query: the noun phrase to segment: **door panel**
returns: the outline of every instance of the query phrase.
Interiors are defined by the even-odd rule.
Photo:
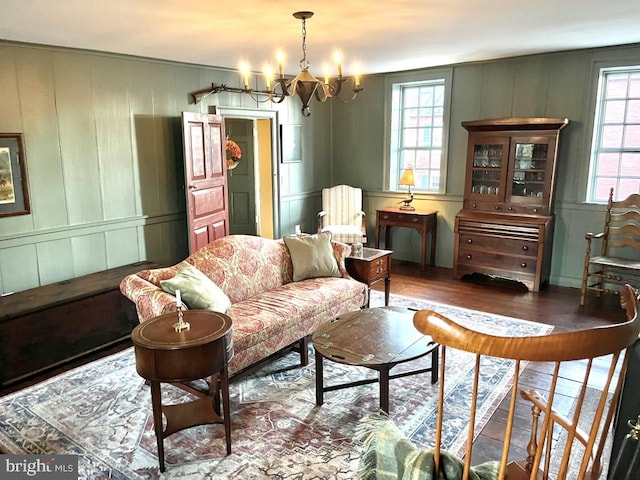
[[[250,196],[246,193],[242,192],[240,193],[233,193],[231,197],[230,207],[232,212],[234,212],[233,220],[229,220],[232,222],[236,222],[236,224],[243,224],[247,225],[255,220],[251,217]],[[233,223],[231,223],[232,229],[233,227]]]
[[[242,151],[242,158],[238,166],[228,174],[229,205],[229,224],[230,233],[237,234],[257,235],[256,206],[256,180],[255,171],[256,167],[254,141],[254,121],[250,119],[225,118],[225,131],[229,138],[238,144]]]
[[[183,131],[187,211],[189,235],[189,252],[192,253],[216,239],[229,234],[226,157],[224,146],[224,123],[221,116],[188,112],[183,112]]]
[[[192,190],[192,199],[194,206],[194,210],[196,217],[200,218],[209,215],[219,214],[225,205],[224,197],[225,189],[221,186],[214,186],[203,190]]]
[[[194,251],[199,249],[205,246],[209,243],[209,237],[208,230],[207,226],[205,226],[200,228],[196,229],[192,232],[192,238],[195,243],[194,247]]]

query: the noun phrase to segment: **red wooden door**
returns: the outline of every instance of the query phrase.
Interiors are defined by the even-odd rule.
[[[189,252],[192,253],[213,241],[229,234],[229,229],[226,157],[224,122],[222,116],[189,112],[183,112],[183,130],[185,169],[186,197],[189,233]]]

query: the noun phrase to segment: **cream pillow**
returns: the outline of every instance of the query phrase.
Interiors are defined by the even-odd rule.
[[[170,279],[160,281],[163,290],[174,295],[177,290],[180,290],[181,298],[189,309],[203,309],[222,313],[226,313],[231,304],[230,300],[222,290],[202,272],[187,262],[183,262],[175,276]]]
[[[298,281],[310,278],[323,277],[341,277],[338,265],[334,255],[331,243],[331,232],[321,232],[323,233],[305,236],[295,236],[285,237],[284,241],[289,250],[293,266],[293,281]]]

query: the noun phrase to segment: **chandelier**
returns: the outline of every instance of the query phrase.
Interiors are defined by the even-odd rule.
[[[342,90],[342,86],[348,79],[343,77],[340,56],[336,53],[337,77],[330,80],[326,67],[324,74],[324,81],[319,80],[309,72],[310,65],[306,55],[306,20],[313,16],[313,12],[307,11],[302,11],[293,13],[293,17],[302,21],[302,58],[299,63],[301,71],[292,80],[284,77],[282,52],[278,52],[278,78],[273,78],[272,70],[267,67],[264,72],[266,87],[263,91],[249,88],[249,78],[250,72],[247,64],[243,63],[241,67],[241,74],[243,81],[243,88],[231,87],[224,84],[212,84],[211,88],[192,93],[195,103],[200,102],[209,95],[224,92],[244,93],[250,95],[258,102],[270,101],[274,103],[282,103],[285,98],[298,95],[302,104],[301,113],[306,117],[310,116],[310,108],[309,103],[312,97],[321,102],[325,102],[328,98],[335,98],[343,102],[352,101],[362,90],[360,82],[361,76],[358,70],[354,73],[352,94],[351,98],[342,98],[340,94]]]

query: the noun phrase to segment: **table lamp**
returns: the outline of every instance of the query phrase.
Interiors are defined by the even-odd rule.
[[[408,185],[408,190],[409,198],[401,201],[403,205],[398,208],[401,210],[405,210],[412,211],[416,208],[410,205],[413,200],[413,195],[411,192],[411,186],[415,185],[413,169],[414,167],[410,166],[405,169],[401,177],[396,184],[401,185]]]

